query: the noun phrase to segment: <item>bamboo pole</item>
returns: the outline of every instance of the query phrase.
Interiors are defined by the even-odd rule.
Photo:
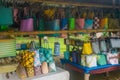
[[[72,2],[68,1],[53,1],[39,0],[30,0],[30,2],[41,2],[47,4],[55,4],[62,5],[66,5],[71,6],[69,5],[74,6],[81,6],[94,7],[107,8],[113,8],[113,6],[111,5],[105,5],[92,3],[84,3],[76,2],[70,1]],[[119,8],[119,6],[114,6],[115,8]]]

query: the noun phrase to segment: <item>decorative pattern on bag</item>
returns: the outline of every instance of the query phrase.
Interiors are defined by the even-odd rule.
[[[63,30],[68,30],[68,19],[66,18],[62,18],[60,21],[60,29]]]
[[[29,67],[26,68],[28,77],[33,77],[34,75],[34,68],[32,67],[27,68]]]
[[[115,64],[119,64],[118,58],[118,54],[117,53],[111,54],[113,53],[107,53],[107,59],[108,63],[114,65]]]
[[[100,28],[104,29],[108,29],[108,18],[104,18],[100,20]]]
[[[49,49],[45,49],[45,52],[46,62],[48,62],[48,63],[53,61],[52,50],[53,49],[47,48]]]
[[[76,19],[76,29],[79,30],[84,29],[85,21],[85,19],[83,18],[80,18]]]
[[[39,50],[40,61],[41,63],[46,61],[46,58],[44,54],[44,48],[40,47]]]
[[[50,62],[49,65],[49,72],[55,72],[56,71],[56,67],[55,62]]]
[[[97,65],[97,55],[87,55],[86,58],[86,66],[89,67],[96,67]]]
[[[93,20],[91,19],[87,19],[86,18],[85,23],[84,29],[92,29],[93,25]]]
[[[40,66],[41,65],[39,53],[39,49],[34,51],[35,52],[34,59],[34,67]]]
[[[81,64],[82,66],[91,67],[96,67],[97,65],[97,55],[81,55]]]
[[[106,65],[107,64],[107,60],[106,55],[102,54],[98,55],[97,56],[97,64],[100,65]]]
[[[94,29],[98,29],[100,27],[99,22],[100,21],[98,17],[94,17],[93,28]]]
[[[40,71],[42,71],[40,66],[36,66],[38,67],[34,67],[34,69],[35,75],[39,75],[43,73]]]
[[[33,67],[34,65],[34,55],[35,53],[34,52],[26,51],[25,52],[23,55],[22,62],[21,64],[26,67]]]

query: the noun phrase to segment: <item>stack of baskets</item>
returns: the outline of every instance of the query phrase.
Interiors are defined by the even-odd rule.
[[[1,38],[3,39],[0,39],[0,63],[1,61],[0,65],[0,69],[1,69],[0,73],[3,73],[15,71],[18,65],[18,63],[14,63],[16,62],[12,61],[12,58],[15,58],[16,56],[16,40],[14,39],[7,39],[9,38],[5,39]],[[11,61],[10,63],[8,60],[5,59],[10,58],[11,58]],[[7,60],[9,63],[5,63]]]
[[[0,58],[5,57],[16,56],[16,44],[15,39],[0,39]]]

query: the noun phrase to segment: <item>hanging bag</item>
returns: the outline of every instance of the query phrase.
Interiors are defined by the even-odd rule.
[[[24,32],[30,32],[34,30],[34,23],[32,22],[34,22],[33,18],[29,17],[33,14],[30,15],[29,11],[30,13],[29,8],[30,7],[24,7],[24,11],[23,18],[21,21],[20,27],[20,31],[24,31],[22,32],[26,31]]]
[[[108,20],[109,29],[119,29],[119,19],[115,17],[116,13],[115,15],[116,10],[114,9],[115,10],[110,10],[112,11],[111,14],[110,18]]]
[[[96,39],[92,41],[91,46],[92,44],[92,49],[94,53],[99,54],[100,52],[99,43],[100,42]]]
[[[80,17],[80,15],[79,8],[77,9],[78,19],[77,17],[75,21],[76,23],[76,30],[79,30],[84,29],[85,19]]]
[[[68,22],[69,30],[74,30],[75,28],[75,17],[74,19],[75,10],[71,9],[70,12],[72,13],[68,13],[72,15],[69,16]]]
[[[105,39],[101,39],[100,42],[100,51],[103,52],[107,52],[107,47]]]
[[[108,29],[108,18],[104,16],[104,11],[102,9],[101,13],[100,26],[101,29]]]
[[[30,46],[30,50],[34,52],[35,53],[34,58],[34,71],[35,75],[40,75],[41,73],[41,66],[40,68],[41,64],[40,59],[39,50],[36,43],[34,42],[36,41],[31,41]]]
[[[55,12],[52,19],[51,20],[47,20],[45,23],[45,27],[46,25],[45,30],[52,31],[59,31],[60,29],[60,21],[58,17],[59,17],[59,12],[58,14],[56,9],[55,7]],[[59,34],[52,34],[48,36],[53,36],[54,37],[59,36]]]
[[[53,62],[52,50],[53,49],[49,48],[49,42],[46,40],[44,40],[44,53],[46,60],[47,63],[52,62]]]
[[[93,18],[94,14],[89,10],[87,13],[87,17],[88,16],[86,20],[85,19],[85,24],[84,29],[92,29],[93,27]]]
[[[13,19],[12,8],[9,8],[5,7],[4,2],[4,0],[1,1],[0,10],[0,25],[9,25],[13,24]]]
[[[60,10],[60,30],[68,30],[68,19],[65,14],[66,13],[65,8],[61,9]],[[61,37],[66,38],[67,36],[67,34],[66,33],[62,33],[61,36]]]
[[[93,19],[94,20],[93,25],[93,29],[99,29],[100,25],[99,26],[100,21],[98,13],[99,13],[98,10],[94,10],[95,15]]]
[[[120,48],[120,38],[110,38],[110,43],[112,48]]]
[[[33,31],[33,19],[31,18],[27,18],[29,19],[25,19],[21,20],[20,31],[25,32],[23,31],[28,32]]]
[[[60,10],[59,8],[60,20],[61,18],[60,23],[60,30],[67,30],[68,28],[68,18],[66,18],[65,14],[65,10],[66,9],[62,8]]]

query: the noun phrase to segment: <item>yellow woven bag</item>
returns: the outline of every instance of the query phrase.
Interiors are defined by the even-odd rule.
[[[89,42],[85,42],[83,45],[82,55],[83,54],[92,54],[92,50],[91,43]]]

